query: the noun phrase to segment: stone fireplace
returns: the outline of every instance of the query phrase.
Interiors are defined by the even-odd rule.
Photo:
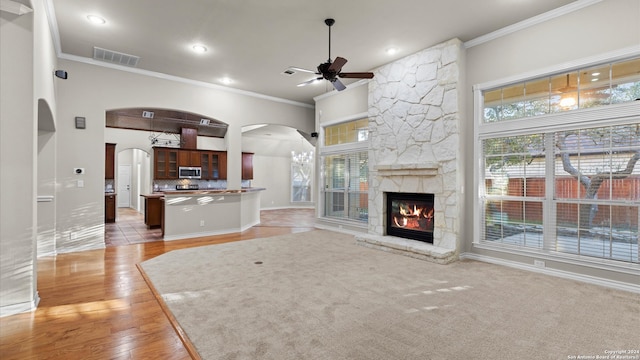
[[[462,183],[461,166],[457,159],[460,149],[459,139],[461,88],[459,71],[464,68],[462,61],[463,53],[461,41],[454,39],[376,69],[375,76],[369,84],[369,127],[371,143],[369,154],[369,217],[368,234],[356,236],[357,242],[362,245],[441,263],[448,263],[456,260],[459,252],[459,241],[460,228],[459,219]],[[433,226],[431,243],[404,238],[388,233],[387,222],[389,218],[387,193],[424,194],[433,194]]]

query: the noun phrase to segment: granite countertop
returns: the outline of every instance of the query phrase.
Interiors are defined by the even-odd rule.
[[[172,196],[179,195],[191,195],[226,194],[236,194],[266,190],[265,188],[250,187],[252,188],[243,188],[239,190],[219,189],[188,190],[172,190],[160,192],[155,192],[151,194],[141,194],[140,196],[151,198],[157,198],[162,197],[166,195]]]
[[[160,192],[155,192],[151,194],[143,194],[139,195],[142,197],[149,198],[160,198],[164,196],[164,193]]]

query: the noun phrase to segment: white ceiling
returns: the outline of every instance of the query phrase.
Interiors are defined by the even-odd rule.
[[[94,46],[141,57],[137,69],[141,69],[219,85],[219,78],[227,77],[234,80],[228,87],[313,105],[313,97],[334,89],[325,81],[304,88],[295,85],[312,78],[313,74],[299,72],[290,76],[282,74],[290,65],[313,70],[328,58],[328,28],[324,23],[325,18],[334,18],[336,22],[332,29],[331,57],[341,56],[349,60],[342,70],[348,72],[369,71],[400,58],[453,38],[458,38],[465,42],[571,3],[579,3],[587,0],[426,0],[325,0],[321,2],[302,0],[46,0],[55,13],[61,56],[75,59],[92,58]],[[100,15],[108,21],[105,25],[96,26],[86,20],[89,14]],[[190,51],[194,43],[204,44],[209,50],[203,55]],[[384,52],[392,46],[399,51],[391,56]],[[343,79],[345,85],[355,81]]]

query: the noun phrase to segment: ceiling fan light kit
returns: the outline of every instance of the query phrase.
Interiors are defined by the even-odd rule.
[[[347,63],[347,59],[339,57],[332,61],[331,56],[331,28],[335,23],[335,19],[329,18],[324,20],[325,23],[329,28],[328,54],[329,54],[327,61],[318,65],[316,72],[298,67],[290,67],[284,72],[291,71],[296,71],[313,73],[319,76],[299,84],[296,86],[305,86],[320,80],[324,79],[330,82],[338,92],[347,88],[338,78],[348,78],[371,79],[374,75],[370,72],[342,72],[342,67]]]

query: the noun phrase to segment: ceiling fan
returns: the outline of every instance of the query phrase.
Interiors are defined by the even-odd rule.
[[[373,78],[374,74],[370,72],[341,72],[343,66],[347,63],[347,59],[338,56],[333,62],[331,59],[331,27],[336,21],[330,17],[324,21],[329,28],[329,56],[327,61],[317,66],[317,71],[308,70],[303,68],[291,67],[289,69],[303,72],[307,72],[319,75],[319,77],[298,84],[298,86],[305,86],[320,80],[325,79],[331,82],[334,87],[337,91],[342,91],[347,87],[338,78],[357,78],[368,79]]]

